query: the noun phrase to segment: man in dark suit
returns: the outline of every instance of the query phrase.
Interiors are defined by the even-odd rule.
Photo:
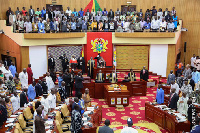
[[[78,66],[77,66],[79,70],[80,68],[82,70],[82,74],[85,73],[85,61],[84,57],[80,56],[77,61],[78,62]]]
[[[48,94],[48,86],[47,88],[46,77],[45,79],[44,77],[41,85],[43,90],[43,94]]]
[[[20,107],[24,107],[25,102],[27,105],[28,103],[28,99],[27,92],[27,88],[23,88],[21,93],[20,96]]]
[[[192,80],[192,75],[189,75],[188,78],[188,82],[192,87],[193,92],[194,91],[195,83],[193,79]]]
[[[179,99],[179,98],[178,94],[175,93],[176,89],[177,88],[172,88],[171,91],[169,102],[169,108],[177,110],[177,103]]]
[[[48,13],[48,16],[51,21],[52,21],[52,20],[55,16],[55,14],[52,10],[51,8]]]
[[[63,54],[63,56],[60,56],[59,59],[61,59],[62,63],[63,71],[63,74],[67,68],[68,70],[69,64],[69,62],[67,56],[66,58],[66,54]]]
[[[104,72],[103,74],[101,70],[99,70],[99,73],[97,73],[95,82],[98,83],[103,83],[104,81]]]
[[[83,87],[83,83],[82,83],[84,79],[83,78],[81,73],[79,71],[78,75],[75,76],[75,90],[76,88],[75,92],[76,90],[75,94],[76,98],[78,96],[78,92],[80,92],[80,91]]]
[[[29,11],[30,21],[33,22],[34,21],[33,18],[35,14],[35,12],[33,8],[32,10],[32,6],[31,4]]]
[[[190,121],[191,125],[190,123],[190,128],[191,130],[193,126],[196,125],[196,120],[195,122],[196,114],[196,108],[192,103],[192,99],[190,99],[187,101],[188,107],[188,113],[187,111],[188,115],[188,121]]]
[[[148,70],[145,69],[145,66],[143,66],[143,68],[140,73],[140,80],[143,79],[141,80],[147,81],[149,79],[149,75]]]
[[[40,107],[42,106],[38,107],[36,111],[37,113],[37,115],[35,117],[35,122],[34,120],[35,126],[35,133],[46,133],[45,128],[44,122],[45,123],[43,119],[42,118],[41,113],[42,115],[42,107]]]
[[[63,76],[63,80],[65,83],[65,92],[67,93],[67,97],[71,96],[70,95],[70,86],[71,80],[71,76],[67,70]]]
[[[36,95],[36,97],[41,96],[43,93],[42,84],[41,86],[42,82],[41,80],[38,80],[38,82],[35,87]]]
[[[167,80],[167,84],[170,85],[171,81],[175,81],[175,77],[177,77],[173,74],[173,70],[171,70],[169,75],[168,76]]]
[[[114,13],[111,8],[108,14],[108,16],[109,20],[113,20],[114,18]]]
[[[62,81],[61,83],[61,87],[58,88],[59,93],[61,98],[61,101],[64,101],[66,98],[66,94],[69,92],[66,92],[66,90],[65,81]]]
[[[114,133],[113,128],[112,130],[109,126],[110,124],[110,120],[106,119],[105,121],[105,125],[99,128],[99,129],[98,133]]]
[[[5,58],[4,62],[4,66],[9,66],[7,67],[11,66],[11,60],[8,58],[10,57],[6,58]]]
[[[48,60],[48,66],[50,70],[53,69],[54,71],[55,67],[55,61],[52,54],[51,56],[50,54],[50,58]]]

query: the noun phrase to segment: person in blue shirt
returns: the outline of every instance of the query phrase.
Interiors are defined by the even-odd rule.
[[[196,123],[199,125],[195,125],[191,131],[189,132],[192,133],[200,133],[200,118],[198,116],[196,119]]]
[[[173,28],[177,29],[178,17],[177,15],[176,17],[176,13],[175,13],[172,18],[173,18],[173,22],[175,27]]]
[[[71,13],[75,15],[73,16],[78,16],[78,11],[77,13],[75,8],[74,7],[74,11]]]
[[[9,69],[11,72],[13,76],[14,77],[15,77],[16,69],[16,68],[13,62],[12,62],[10,67],[9,68]]]
[[[159,83],[157,90],[156,98],[156,102],[159,104],[163,104],[164,102],[164,91],[161,87],[163,86],[160,84]]]
[[[193,81],[194,79],[195,84],[199,82],[197,81],[200,81],[200,74],[197,70],[197,68],[193,68],[192,77]]]
[[[61,87],[61,82],[63,81],[62,74],[63,73],[59,73],[58,82],[59,87]]]
[[[36,83],[33,81],[34,82],[30,85],[29,85],[27,93],[29,101],[31,101],[35,99],[36,95],[35,87]]]
[[[45,13],[46,15],[46,10],[44,6],[43,9],[41,12],[41,17],[44,17]]]
[[[80,108],[81,114],[81,116],[84,112],[84,100],[82,98],[82,93],[80,92],[78,92],[78,97],[79,101],[78,104]]]
[[[81,17],[83,17],[84,13],[84,10],[83,12],[81,7],[81,10],[79,12]]]
[[[72,20],[71,25],[71,32],[76,32],[76,22],[73,21],[75,20]]]
[[[45,29],[44,31],[45,28],[43,22],[42,24],[42,20],[40,20],[40,22],[38,24],[38,33],[45,33]]]
[[[83,18],[82,23],[82,32],[87,32],[87,20],[84,19],[86,18]]]
[[[107,17],[108,13],[109,12],[107,12],[105,7],[103,12],[102,10],[102,15],[106,15]]]
[[[151,24],[148,19],[147,21],[144,25],[144,32],[150,31],[151,25]]]

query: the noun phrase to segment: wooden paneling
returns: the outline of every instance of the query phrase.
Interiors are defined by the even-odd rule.
[[[124,33],[116,32],[115,35],[115,37],[119,37],[132,38],[173,38],[175,37],[175,33],[166,32],[162,33],[164,32],[148,32],[150,33],[146,32],[145,33],[143,32],[127,33]]]
[[[142,9],[144,14],[147,9],[151,9],[152,6],[156,6],[156,9],[161,8],[162,8],[164,11],[167,7],[170,11],[174,5],[176,8],[178,18],[183,20],[183,27],[187,28],[189,32],[183,32],[182,36],[181,45],[181,52],[182,50],[181,58],[183,62],[183,47],[185,40],[187,43],[186,63],[189,63],[191,57],[193,53],[198,54],[200,55],[200,40],[198,36],[199,36],[200,32],[200,18],[199,16],[200,12],[199,10],[200,0],[128,0],[128,1],[132,2],[131,5],[136,5],[137,12],[141,8]],[[30,5],[32,5],[35,10],[38,6],[41,10],[46,4],[51,4],[53,0],[25,0],[27,1],[21,0],[1,0],[0,3],[0,19],[5,19],[6,17],[6,11],[10,6],[14,12],[15,11],[17,6],[18,6],[21,10],[24,5],[28,11]],[[56,0],[58,6],[59,5],[63,5],[63,10],[66,10],[68,6],[73,10],[74,7],[78,11],[82,8],[84,9],[90,1],[91,0]],[[104,7],[108,10],[113,9],[115,12],[117,8],[121,9],[121,5],[127,5],[127,0],[101,0],[97,0],[101,8],[105,8]]]
[[[27,68],[29,63],[29,47],[28,46],[25,46],[21,47],[21,71],[23,68]]]
[[[116,55],[117,69],[141,69],[144,67],[142,66],[146,66],[146,68],[148,68],[149,60],[149,46],[116,46]]]
[[[24,39],[54,39],[69,38],[80,38],[85,37],[85,32],[82,32],[78,33],[58,33],[54,34],[48,33],[44,34],[40,33],[42,34],[34,33],[30,33],[32,34],[26,33],[24,35]]]
[[[20,46],[17,44],[7,36],[3,34],[0,34],[0,61],[1,59],[1,54],[6,55],[7,55],[7,51],[9,51],[9,56],[14,57],[16,58],[16,62],[17,72],[20,72],[21,70],[21,59],[20,50]]]
[[[175,53],[176,55],[175,46],[176,45],[168,45],[168,49],[167,64],[167,69],[166,74],[167,76],[170,72],[170,70],[173,70],[174,72],[175,68],[175,63],[176,57]]]

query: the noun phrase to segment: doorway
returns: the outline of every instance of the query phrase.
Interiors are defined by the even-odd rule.
[[[130,11],[131,8],[132,11],[136,11],[136,5],[121,5],[121,11],[126,11],[124,12]]]

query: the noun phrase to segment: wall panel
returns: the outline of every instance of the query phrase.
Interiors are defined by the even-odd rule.
[[[175,50],[176,51],[175,45],[168,45],[168,49],[167,60],[167,64],[166,77],[170,72],[170,70],[173,70],[175,73],[175,63],[176,57],[175,52],[176,54]]]

